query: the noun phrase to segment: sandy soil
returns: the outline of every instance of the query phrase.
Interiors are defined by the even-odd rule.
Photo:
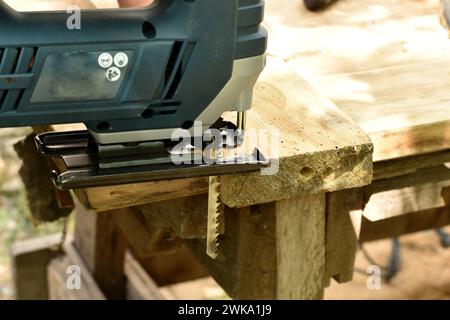
[[[371,290],[367,288],[367,275],[355,272],[354,281],[341,285],[334,283],[326,290],[325,299],[450,299],[450,248],[442,248],[438,235],[433,231],[426,231],[410,235],[406,235],[400,238],[401,269],[397,276],[392,279],[390,283],[382,282],[379,290]],[[376,262],[384,267],[387,263],[391,248],[390,239],[366,244],[365,248]],[[356,268],[366,270],[370,263],[359,252],[356,263]],[[445,230],[450,233],[450,227]]]

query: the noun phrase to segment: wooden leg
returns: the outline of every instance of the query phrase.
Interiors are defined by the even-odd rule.
[[[358,240],[351,218],[351,210],[357,210],[362,211],[363,203],[363,192],[359,189],[350,189],[327,194],[327,214],[326,237],[326,273],[340,283],[346,282],[352,280],[356,253],[358,249]]]
[[[305,194],[299,197],[283,201],[279,201],[275,205],[276,220],[277,252],[277,299],[321,299],[323,296],[323,280],[325,269],[325,217],[326,201],[325,194],[319,194],[315,195]]]
[[[96,213],[87,212],[79,205],[76,211],[76,226],[74,240],[75,247],[89,269],[94,278],[106,297],[109,299],[123,299],[126,295],[126,281],[124,271],[124,262],[126,242],[121,233],[118,229],[113,219],[114,212]]]
[[[320,299],[323,295],[323,280],[325,268],[325,194],[303,194],[296,198],[267,204],[237,209],[225,208],[225,234],[220,237],[220,250],[218,258],[214,260],[205,255],[205,240],[188,241],[189,245],[197,258],[201,261],[216,280],[227,292],[233,299]]]

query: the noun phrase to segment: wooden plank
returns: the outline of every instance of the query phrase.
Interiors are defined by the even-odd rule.
[[[76,226],[75,224],[74,246],[85,263],[90,272],[105,295],[109,299],[123,299],[126,293],[124,269],[123,271],[126,241],[113,220],[113,212],[100,214],[88,212],[78,205],[75,212]]]
[[[450,180],[450,168],[445,165],[435,167],[420,169],[413,173],[408,174],[401,176],[395,177],[391,179],[383,179],[374,181],[373,183],[365,188],[368,195],[385,191],[397,189],[401,189],[428,183],[445,183]]]
[[[125,259],[125,273],[127,277],[127,300],[164,300],[168,298],[160,291],[159,287],[147,273],[142,267],[136,259],[128,252]]]
[[[362,242],[372,241],[387,238],[396,237],[401,235],[415,232],[443,227],[450,224],[450,206],[415,212],[377,221],[371,221],[362,216],[361,227],[359,237],[359,241]]]
[[[363,1],[353,0],[340,1],[329,9],[319,13],[313,13],[306,10],[301,1],[277,0],[266,0],[265,23],[270,30],[269,53],[296,62],[308,79],[315,79],[321,76],[362,72],[383,66],[390,67],[402,64],[412,64],[429,59],[446,58],[450,45],[443,40],[445,33],[436,18],[439,0],[412,1],[408,0],[367,0]]]
[[[22,300],[45,300],[49,298],[47,283],[47,274],[46,269],[51,259],[59,254],[59,245],[62,235],[56,234],[39,238],[21,241],[13,243],[11,247],[11,257],[13,268],[13,278],[15,294],[15,299]]]
[[[49,300],[104,300],[105,298],[97,288],[92,288],[87,285],[84,279],[87,274],[82,272],[81,276],[81,290],[76,289],[72,290],[67,289],[66,285],[67,277],[67,270],[73,265],[68,256],[59,256],[51,261],[47,268],[47,272],[49,291]]]
[[[150,273],[153,280],[160,286],[166,286],[181,282],[190,281],[209,276],[208,272],[203,267],[193,256],[189,249],[184,245],[182,245],[177,252],[169,254],[162,254],[149,257],[142,257],[138,256],[133,252],[135,258],[149,275]]]
[[[71,239],[64,246],[65,255],[61,255],[51,261],[47,268],[49,295],[49,299],[54,300],[104,300],[106,299],[83,260],[73,246]],[[80,288],[69,288],[67,285],[69,275],[68,272],[73,267],[79,268],[80,274]]]
[[[141,205],[147,203],[168,200],[176,198],[180,198],[207,193],[208,189],[208,178],[192,178],[190,179],[184,179],[133,184],[115,186],[92,188],[75,191],[82,204],[87,208],[94,211],[106,211],[121,208]]]
[[[381,219],[376,221],[371,221],[364,216],[362,210],[354,210],[351,214],[353,224],[359,241],[361,242],[368,241],[372,241],[385,238],[394,237],[409,233],[430,229],[438,228],[450,224],[450,187],[445,187],[441,189],[441,194],[444,204],[442,207],[434,208],[418,211],[414,211],[397,216],[389,217],[385,219]]]
[[[259,142],[258,147],[267,157],[277,156],[279,160],[279,172],[274,175],[264,175],[258,174],[225,176],[221,178],[222,201],[230,207],[239,207],[291,198],[305,192],[321,192],[361,186],[370,183],[372,176],[372,146],[366,135],[345,115],[333,104],[322,96],[301,78],[294,73],[282,60],[268,57],[268,63],[256,87],[254,108],[249,114],[248,127],[251,129],[270,130],[275,140],[270,143]]]
[[[450,163],[450,150],[445,150],[443,151],[430,153],[422,155],[419,155],[384,161],[379,161],[374,163],[374,174],[373,179],[376,180],[387,179],[408,174],[414,173],[421,169],[435,167],[442,165],[446,163]]]
[[[378,161],[450,149],[450,93],[446,89],[450,84],[448,76],[450,65],[450,42],[437,17],[439,0],[416,1],[412,0],[367,0],[363,2],[358,0],[339,1],[336,5],[320,14],[313,14],[305,10],[299,1],[279,0],[266,0],[266,22],[272,35],[268,53],[286,60],[290,66],[321,91],[359,124],[364,131],[368,133],[374,144],[374,160]]]
[[[423,154],[448,149],[450,148],[450,120],[438,121],[422,125],[407,124],[407,127],[399,129],[393,128],[384,129],[374,133],[368,133],[374,144],[374,161],[389,159],[417,154]],[[446,114],[450,108],[447,105],[443,112],[435,111],[428,111],[432,114],[436,114],[443,119],[449,116]],[[418,108],[426,104],[427,106],[433,102],[424,102],[420,105],[411,107],[409,114],[416,112]],[[436,66],[422,66],[415,71],[418,72],[431,68]],[[439,93],[429,92],[429,96],[439,96]],[[391,120],[385,119],[386,122],[395,122],[400,121],[397,119]],[[402,78],[393,81],[404,81]],[[448,84],[440,84],[439,85],[445,86]],[[348,115],[352,115],[348,110]],[[364,124],[360,126],[364,129]],[[444,64],[450,63],[450,60]]]
[[[366,185],[372,180],[372,145],[366,134],[356,126],[352,120],[345,115],[333,104],[319,94],[280,60],[269,56],[266,69],[256,87],[254,107],[248,114],[248,134],[245,144],[234,151],[239,154],[249,153],[256,146],[267,156],[279,159],[279,172],[274,175],[247,174],[226,176],[222,180],[222,201],[232,207],[243,206],[291,198],[303,192],[313,192],[330,191]],[[176,181],[164,181],[160,182],[78,190],[77,194],[84,205],[93,210],[100,211],[201,194],[207,192],[207,178]],[[255,141],[252,137],[254,132],[261,137]]]
[[[323,281],[325,269],[325,194],[311,195],[305,194],[296,198],[267,204],[237,209],[226,208],[225,215],[226,233],[220,237],[219,255],[217,259],[213,260],[207,256],[204,241],[197,240],[187,241],[194,254],[205,266],[214,278],[233,299],[287,299],[316,299],[321,297],[323,293]]]
[[[368,202],[364,207],[363,213],[364,217],[371,221],[378,221],[409,213],[439,208],[446,205],[441,193],[443,188],[450,185],[450,180],[447,181],[423,184],[415,186],[385,191],[371,195]]]
[[[194,280],[184,281],[164,286],[159,286],[153,279],[154,273],[148,273],[134,256],[128,253],[125,260],[125,272],[127,276],[127,300],[208,300],[223,299],[227,297],[223,291],[211,277],[204,277]]]

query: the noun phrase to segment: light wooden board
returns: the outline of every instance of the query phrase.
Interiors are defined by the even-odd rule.
[[[445,206],[444,199],[442,195],[442,188],[450,186],[450,181],[445,181],[441,182],[429,183],[406,188],[390,190],[374,194],[370,198],[363,211],[363,215],[370,221],[378,221],[413,212],[426,211],[424,210],[434,209]]]
[[[233,208],[291,198],[304,192],[316,192],[331,191],[367,185],[372,180],[372,145],[367,135],[347,116],[332,103],[321,95],[288,67],[281,59],[268,57],[267,66],[255,89],[254,107],[248,114],[248,128],[264,138],[253,139],[249,137],[236,152],[243,154],[251,152],[256,146],[269,158],[279,159],[279,171],[274,175],[251,174],[226,176],[222,178],[222,201]],[[204,178],[180,180],[96,188],[76,191],[84,205],[93,210],[100,211],[187,196],[206,193]],[[273,138],[274,144],[268,143]]]
[[[364,242],[396,237],[410,233],[426,230],[441,228],[450,224],[450,207],[446,206],[427,210],[410,212],[409,214],[394,217],[383,220],[372,222],[362,217],[358,236],[360,242]]]
[[[105,211],[120,208],[142,205],[147,203],[173,199],[203,194],[208,192],[208,178],[201,178],[183,179],[167,181],[162,181],[123,185],[117,186],[110,186],[76,190],[76,195],[86,208],[96,211]]]
[[[266,0],[266,24],[270,31],[269,53],[286,60],[294,69],[334,102],[366,131],[374,142],[374,160],[376,161],[431,152],[450,148],[450,42],[438,19],[438,0],[415,1],[411,0],[342,0],[328,10],[320,13],[307,12],[300,1],[284,0]]]
[[[262,141],[258,141],[258,147],[268,158],[279,157],[279,170],[277,174],[264,176],[258,173],[249,175],[227,176],[221,178],[222,194],[223,202],[232,207],[244,206],[291,198],[303,192],[313,192],[332,191],[364,185],[370,183],[372,176],[372,146],[366,134],[348,117],[339,110],[335,105],[293,72],[285,62],[278,58],[269,57],[266,68],[256,85],[253,110],[249,111],[248,129],[276,132],[274,143],[269,146]],[[250,138],[244,143],[252,143]]]

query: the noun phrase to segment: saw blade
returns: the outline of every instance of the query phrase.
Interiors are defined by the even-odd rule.
[[[223,232],[224,218],[224,206],[221,201],[220,194],[220,177],[216,176],[211,176],[209,179],[209,187],[208,210],[207,239],[206,250],[207,254],[213,259],[217,258],[218,254],[219,244],[219,235]]]

